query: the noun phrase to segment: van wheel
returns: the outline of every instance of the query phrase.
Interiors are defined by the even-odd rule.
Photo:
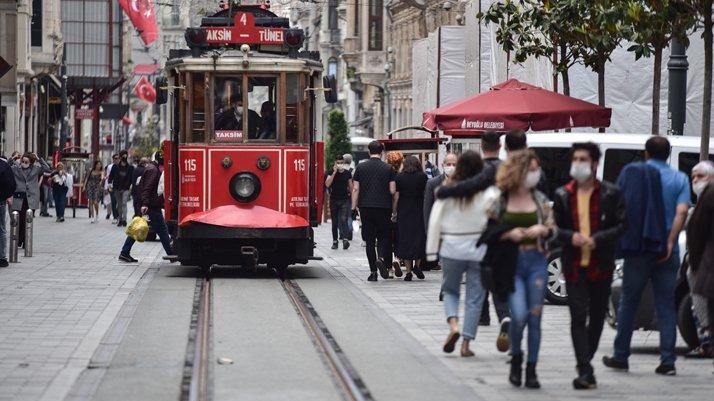
[[[699,346],[699,339],[696,326],[692,312],[692,300],[690,294],[686,294],[682,299],[679,305],[677,323],[680,333],[690,349],[693,349]]]
[[[567,303],[567,292],[565,282],[565,278],[563,274],[563,270],[560,250],[554,250],[550,255],[548,259],[547,272],[548,273],[547,284],[546,298],[550,303],[555,304],[562,305]]]

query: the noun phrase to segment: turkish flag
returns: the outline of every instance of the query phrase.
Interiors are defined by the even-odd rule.
[[[136,95],[141,99],[147,102],[151,103],[155,103],[157,95],[156,91],[152,85],[149,81],[146,76],[142,76],[142,77],[135,86],[133,90]]]
[[[132,23],[140,34],[140,36],[145,44],[149,45],[157,39],[158,35],[158,30],[156,22],[155,10],[154,5],[152,0],[118,0],[121,7]]]

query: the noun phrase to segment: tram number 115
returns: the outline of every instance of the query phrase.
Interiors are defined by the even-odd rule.
[[[305,159],[295,159],[294,162],[294,171],[305,171],[306,167]]]
[[[196,159],[188,159],[184,160],[184,171],[196,171],[197,168]]]

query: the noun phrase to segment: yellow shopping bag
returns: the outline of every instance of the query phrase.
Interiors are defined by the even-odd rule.
[[[135,240],[139,242],[144,242],[148,236],[149,226],[146,218],[137,216],[133,218],[131,222],[128,226],[125,231],[126,234],[131,237]]]

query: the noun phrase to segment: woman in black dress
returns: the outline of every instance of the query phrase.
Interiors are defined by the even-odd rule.
[[[408,156],[404,159],[402,172],[397,175],[396,179],[397,195],[398,199],[397,208],[398,244],[397,249],[397,256],[405,261],[406,270],[405,281],[412,281],[412,273],[420,279],[424,279],[424,275],[419,266],[420,258],[422,257],[426,238],[423,215],[423,202],[427,177],[418,158],[414,156]]]

